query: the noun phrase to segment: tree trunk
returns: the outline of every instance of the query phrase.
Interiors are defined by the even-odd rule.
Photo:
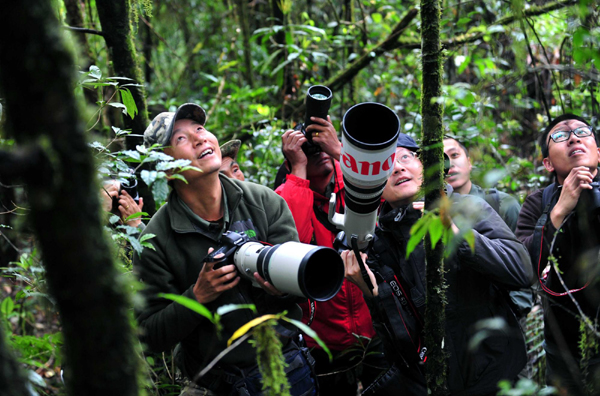
[[[241,26],[243,55],[244,72],[243,74],[247,84],[252,88],[254,86],[252,62],[251,52],[249,20],[247,0],[236,0],[236,5],[239,24]]]
[[[28,395],[29,393],[26,388],[26,383],[23,375],[21,371],[20,366],[8,348],[3,331],[4,326],[0,326],[0,393],[4,396],[19,396]]]
[[[74,95],[74,74],[73,59],[63,43],[61,32],[49,0],[25,0],[17,2],[5,2],[0,17],[0,36],[12,39],[0,41],[0,85],[6,105],[6,129],[16,140],[15,150],[0,153],[0,175],[9,170],[25,181],[29,207],[28,221],[36,235],[46,270],[46,281],[59,311],[64,339],[67,387],[69,395],[137,395],[137,357],[134,347],[134,334],[129,313],[130,302],[127,296],[123,277],[116,269],[108,239],[103,230],[93,158],[86,140]]]
[[[440,0],[421,0],[422,52],[422,112],[423,134],[422,145],[425,149],[423,153],[425,204],[426,209],[431,210],[438,205],[443,194],[443,183],[444,179],[443,164],[443,150],[442,105],[431,100],[441,96],[442,72],[442,58],[440,38]],[[445,308],[446,304],[443,254],[444,246],[440,240],[434,249],[428,235],[425,239],[427,298],[425,317],[425,342],[428,348],[427,375],[427,385],[433,395],[444,395],[448,394],[446,383],[446,354],[442,347],[445,334]]]
[[[96,5],[98,14],[108,49],[110,59],[113,65],[116,76],[132,78],[133,82],[142,85],[144,83],[138,60],[132,33],[130,17],[131,11],[129,0],[97,0]],[[132,134],[141,136],[128,136],[126,140],[127,149],[135,149],[136,145],[142,144],[142,136],[149,123],[144,88],[140,87],[129,87],[138,109],[138,113],[133,120],[128,116],[124,116],[125,127],[132,129]]]

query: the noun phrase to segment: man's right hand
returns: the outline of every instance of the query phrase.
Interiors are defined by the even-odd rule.
[[[555,228],[559,228],[567,215],[574,209],[577,204],[582,191],[586,189],[590,190],[593,188],[590,184],[593,180],[593,176],[588,167],[583,166],[573,168],[563,183],[559,199],[557,203],[552,210],[550,214],[550,218]]]
[[[235,265],[226,265],[216,269],[213,268],[217,262],[205,262],[200,272],[197,280],[193,288],[193,292],[198,302],[204,304],[215,300],[225,291],[233,288],[239,283],[240,279],[236,270]],[[215,249],[209,247],[208,255]],[[220,259],[222,254],[215,256],[215,259]]]
[[[291,173],[300,178],[305,179],[307,178],[306,171],[308,160],[301,148],[302,146],[307,140],[302,132],[298,130],[287,130],[282,136],[282,145],[283,143],[282,151],[289,162],[291,167]]]

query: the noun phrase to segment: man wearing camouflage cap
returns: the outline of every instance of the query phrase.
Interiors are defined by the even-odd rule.
[[[228,230],[246,234],[252,240],[275,244],[298,240],[293,218],[284,200],[266,187],[229,178],[219,173],[222,162],[222,154],[216,137],[205,129],[206,114],[200,106],[193,104],[184,104],[175,112],[158,114],[144,133],[145,146],[163,147],[165,153],[176,159],[187,159],[196,170],[187,170],[181,173],[188,183],[174,177],[171,181],[173,189],[166,204],[155,215],[147,226],[145,233],[155,235],[150,241],[155,249],[144,249],[141,255],[134,258],[134,267],[144,284],[145,307],[136,313],[142,332],[141,340],[152,350],[159,352],[178,346],[175,359],[178,366],[191,383],[184,391],[183,395],[260,394],[261,378],[257,367],[255,349],[246,341],[219,360],[217,365],[201,378],[197,378],[199,372],[227,347],[226,342],[238,328],[257,317],[266,314],[287,311],[289,317],[300,319],[301,311],[293,298],[285,297],[255,272],[254,276],[262,288],[254,288],[250,282],[240,280],[234,265],[215,266],[215,262],[203,262],[203,258],[219,245],[222,234]],[[296,343],[294,331],[277,325],[287,364],[286,370],[292,395],[310,395],[315,393],[310,354]],[[158,293],[170,293],[198,301],[214,314],[219,307],[230,304],[255,304],[257,313],[247,309],[239,309],[222,316],[220,334],[209,320],[181,305],[160,297]]]
[[[220,170],[221,173],[228,177],[237,179],[245,182],[245,177],[237,161],[237,157],[241,144],[241,140],[232,140],[227,142],[220,147],[222,155],[222,162]]]

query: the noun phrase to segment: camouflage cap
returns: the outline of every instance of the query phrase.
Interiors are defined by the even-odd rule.
[[[232,140],[223,144],[220,148],[222,155],[223,159],[225,157],[229,157],[233,159],[234,161],[237,159],[237,155],[241,145],[241,141],[239,140]]]
[[[177,120],[186,119],[190,119],[204,125],[206,120],[206,114],[203,108],[198,105],[191,103],[187,103],[180,106],[176,112],[164,112],[157,115],[146,129],[144,133],[144,143],[147,148],[157,143],[163,146],[168,146],[172,135],[174,125]]]

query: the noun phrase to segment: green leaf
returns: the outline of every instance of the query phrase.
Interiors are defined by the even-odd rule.
[[[372,16],[371,17],[373,21],[373,22],[378,24],[381,23],[382,19],[382,15],[379,13],[374,13],[370,15]]]
[[[126,106],[127,112],[127,113],[131,118],[132,119],[138,114],[138,110],[134,99],[129,89],[125,88],[121,88],[120,90],[122,102]]]
[[[120,152],[127,157],[137,160],[141,160],[140,153],[136,151],[132,150],[127,150]]]
[[[201,304],[197,301],[186,297],[181,295],[172,294],[164,293],[159,293],[158,296],[166,299],[171,300],[189,309],[203,316],[213,323],[215,323],[214,317],[212,313],[205,306]]]
[[[110,102],[112,103],[108,103],[108,105],[113,107],[118,108],[122,110],[123,114],[127,114],[127,108],[124,104],[116,102]]]
[[[13,311],[14,309],[14,302],[11,297],[6,297],[4,299],[0,305],[0,310],[6,319]]]
[[[305,324],[297,320],[292,319],[284,316],[281,319],[286,321],[294,325],[307,335],[314,339],[322,349],[326,352],[329,357],[329,360],[332,361],[332,355],[329,349],[324,342],[320,339],[315,331]]]
[[[475,236],[471,229],[470,231],[465,232],[463,236],[463,237],[470,247],[472,252],[474,253],[475,251]]]
[[[100,69],[96,66],[95,65],[91,65],[89,68],[89,71],[88,76],[93,78],[96,79],[100,79],[102,75],[102,73]]]
[[[147,186],[151,186],[157,178],[158,172],[156,171],[152,171],[142,170],[141,174],[140,175],[142,179]]]
[[[142,242],[147,241],[147,240],[155,237],[157,235],[150,233],[148,233],[143,235],[139,238],[140,242]]]
[[[162,162],[157,164],[156,166],[156,170],[159,171],[171,170],[172,169],[184,167],[190,164],[191,162],[190,160],[184,159],[178,159],[178,160],[167,162]]]
[[[249,309],[253,311],[255,313],[257,313],[256,306],[253,304],[229,304],[219,307],[216,312],[219,316],[223,316],[233,311],[241,309]]]
[[[432,219],[431,214],[432,212],[428,213],[416,222],[411,229],[410,233],[411,235],[407,244],[406,258],[408,258],[415,248],[420,243],[427,232],[429,224]]]
[[[439,217],[440,216],[435,216],[432,220],[430,224],[428,229],[432,246],[434,249],[436,245],[442,236],[444,229],[443,223]]]
[[[152,186],[152,191],[154,199],[158,203],[166,201],[169,191],[168,186],[168,182],[166,178],[162,178],[155,181]]]

